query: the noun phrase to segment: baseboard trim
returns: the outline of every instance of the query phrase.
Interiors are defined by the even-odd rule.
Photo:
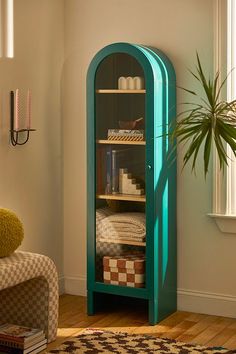
[[[83,296],[86,296],[87,293],[86,288],[86,277],[84,276],[70,277],[72,276],[65,276],[64,281],[64,292],[67,294]]]
[[[198,291],[196,290],[178,289],[178,310],[201,313],[212,315],[228,317],[235,317],[236,311],[236,296]]]
[[[58,277],[59,291],[59,295],[61,295],[65,293],[64,280],[64,276],[60,276]]]
[[[212,315],[228,317],[235,317],[236,311],[236,296],[206,292],[195,290],[191,290],[187,289],[179,288],[177,292],[177,306],[178,310],[192,312],[202,313]],[[69,276],[65,276],[63,279],[63,293],[74,295],[85,296],[87,295],[86,288],[86,277],[82,276],[73,277]]]

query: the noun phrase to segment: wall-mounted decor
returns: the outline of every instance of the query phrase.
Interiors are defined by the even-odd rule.
[[[24,103],[20,98],[20,89],[15,90],[10,92],[10,139],[13,146],[26,144],[29,140],[30,132],[35,131],[35,129],[32,129],[32,99],[31,91],[29,89],[27,92],[27,97]],[[26,108],[25,111],[26,116],[23,118],[21,112],[23,104]]]

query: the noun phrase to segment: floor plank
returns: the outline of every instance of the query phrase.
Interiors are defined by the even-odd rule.
[[[122,332],[142,334],[148,334],[156,336],[174,339],[180,341],[211,346],[223,346],[230,349],[236,349],[236,319],[179,311],[173,314],[153,327],[149,325],[145,308],[132,306],[117,306],[111,309],[107,309],[93,316],[87,316],[86,311],[86,298],[78,296],[68,295],[62,295],[60,298],[59,313],[59,320],[58,335],[56,341],[48,345],[47,351],[57,347],[69,337],[77,335],[87,328],[96,328]]]

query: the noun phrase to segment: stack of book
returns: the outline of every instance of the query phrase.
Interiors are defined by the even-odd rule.
[[[1,326],[0,327],[0,354],[6,353],[17,354],[34,354],[38,353],[42,351],[46,348],[47,344],[47,340],[43,331],[39,329],[25,327],[7,323]]]

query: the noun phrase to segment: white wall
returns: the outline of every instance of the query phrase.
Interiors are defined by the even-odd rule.
[[[0,59],[0,172],[0,192],[1,206],[12,209],[18,214],[24,225],[25,231],[25,237],[21,249],[45,254],[51,257],[56,263],[60,276],[63,272],[62,204],[62,180],[61,127],[61,94],[60,90],[62,69],[64,57],[64,0],[15,0],[15,57],[11,59]],[[30,137],[30,141],[24,146],[12,147],[9,142],[9,91],[18,88],[25,90],[29,87],[32,91],[32,115],[33,127],[37,129]]]
[[[169,56],[176,70],[178,86],[196,87],[187,69],[194,67],[196,50],[198,51],[207,70],[212,71],[213,61],[213,0],[150,0],[146,1],[140,0],[99,0],[66,0],[65,5],[65,65],[64,70],[65,78],[63,107],[64,121],[64,211],[65,269],[66,291],[77,294],[85,294],[86,259],[86,99],[85,95],[86,83],[86,72],[90,61],[99,49],[113,42],[123,41],[150,45],[161,49]],[[223,235],[218,230],[213,220],[206,215],[211,211],[211,173],[205,182],[202,172],[201,162],[198,176],[191,175],[189,167],[181,173],[181,162],[182,152],[179,150],[178,167],[178,267],[179,308],[181,309],[232,316],[236,314],[236,284],[234,277],[236,266],[236,236]],[[178,103],[189,99],[178,90]]]

